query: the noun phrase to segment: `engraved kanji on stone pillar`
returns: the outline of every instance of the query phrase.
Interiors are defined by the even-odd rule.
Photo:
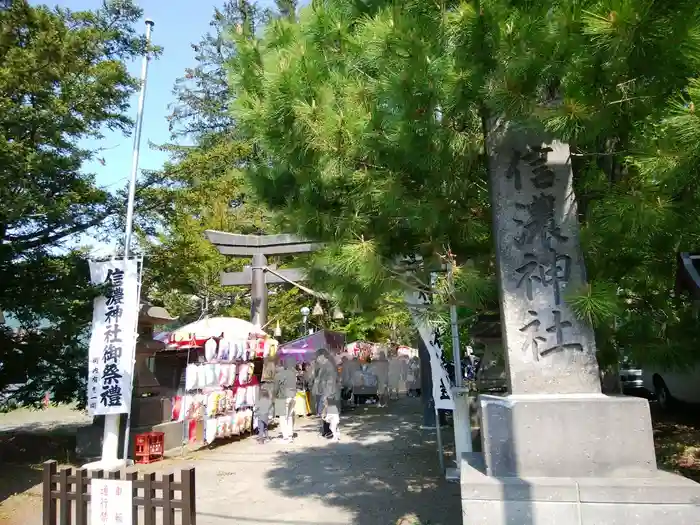
[[[500,290],[500,304],[504,343],[507,356],[510,393],[515,394],[535,394],[600,393],[600,385],[594,337],[591,327],[576,319],[565,299],[565,290],[585,283],[585,269],[579,241],[579,229],[572,183],[569,148],[566,144],[520,130],[514,132],[505,121],[493,123],[487,138],[494,228]]]

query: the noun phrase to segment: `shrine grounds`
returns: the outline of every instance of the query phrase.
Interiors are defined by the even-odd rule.
[[[196,467],[197,525],[267,524],[288,525],[394,524],[407,517],[403,525],[461,525],[461,504],[458,484],[448,484],[439,473],[435,431],[420,431],[422,408],[419,399],[403,398],[388,410],[370,406],[362,408],[343,418],[341,442],[333,443],[318,434],[318,419],[297,418],[297,438],[293,444],[287,446],[276,439],[262,446],[251,437],[139,468],[143,472],[171,472],[191,466]],[[12,465],[8,481],[0,483],[0,525],[39,525],[41,518],[40,458],[36,459],[36,468],[26,462]],[[46,452],[65,464],[72,459],[61,455],[60,446]],[[67,436],[76,426],[65,425],[54,430],[54,434]],[[12,458],[3,453],[0,478],[4,477],[6,461]],[[4,436],[5,449],[9,451],[8,436]],[[34,442],[47,438],[36,435]],[[0,434],[4,424],[0,415]]]
[[[344,417],[341,443],[331,443],[317,435],[318,420],[302,418],[297,420],[297,440],[290,446],[274,441],[263,446],[249,438],[138,468],[144,472],[170,472],[191,466],[196,468],[198,525],[268,524],[291,525],[394,525],[457,525],[462,523],[459,485],[446,483],[439,471],[434,431],[420,431],[421,407],[418,399],[403,398],[387,410],[369,406]],[[32,525],[41,523],[40,461],[53,458],[64,464],[72,464],[76,429],[90,420],[65,406],[39,412],[21,411],[0,415],[0,525]],[[652,406],[655,417],[655,435],[660,466],[700,481],[700,417],[691,411],[683,411],[671,416],[660,416]],[[446,451],[451,449],[451,428],[443,429]]]

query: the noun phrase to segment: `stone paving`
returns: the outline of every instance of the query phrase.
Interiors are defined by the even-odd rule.
[[[299,418],[297,428],[298,436],[293,444],[284,444],[277,439],[264,445],[248,439],[196,453],[185,462],[179,461],[171,467],[180,468],[186,463],[196,467],[198,525],[268,524],[283,525],[392,525],[409,515],[417,516],[421,525],[457,525],[462,523],[459,485],[445,482],[439,471],[434,432],[420,431],[421,409],[420,400],[404,398],[388,409],[373,407],[361,408],[343,417],[341,442],[333,443],[317,435],[318,420]]]

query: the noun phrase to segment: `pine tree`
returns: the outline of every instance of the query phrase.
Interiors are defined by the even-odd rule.
[[[199,318],[206,303],[209,315],[230,315],[242,318],[249,317],[250,293],[247,287],[220,287],[221,271],[240,271],[250,260],[225,258],[203,237],[204,230],[210,229],[247,234],[272,234],[280,231],[265,202],[256,198],[250,190],[243,172],[253,153],[252,146],[241,134],[226,108],[230,103],[225,64],[237,55],[237,45],[229,36],[239,32],[248,39],[263,22],[272,18],[272,13],[257,9],[253,4],[231,0],[216,12],[211,23],[212,31],[194,45],[196,65],[185,70],[185,77],[176,82],[174,110],[170,117],[174,141],[186,137],[195,144],[188,146],[172,144],[163,147],[172,154],[172,160],[159,172],[150,174],[151,179],[161,181],[158,185],[141,191],[141,196],[154,211],[142,226],[149,256],[145,280],[151,299],[162,302],[184,322]],[[269,319],[279,320],[285,340],[300,335],[300,308],[312,304],[315,299],[290,286],[270,286]],[[333,307],[329,304],[319,326],[350,331],[352,335],[371,335],[384,338],[401,332],[401,312],[389,311],[376,318],[367,312],[364,317],[347,315],[344,321],[332,320]],[[275,17],[293,21],[295,15],[295,1],[280,2]],[[297,267],[304,266],[304,258],[271,258],[270,263]]]
[[[239,74],[234,77],[239,93],[237,118],[261,150],[250,179],[262,198],[280,212],[290,230],[338,246],[320,257],[316,271],[325,282],[333,277],[330,269],[338,267],[337,289],[353,299],[381,296],[395,256],[417,252],[431,259],[447,250],[476,259],[490,251],[486,180],[480,149],[481,124],[478,113],[451,115],[452,107],[438,104],[454,83],[449,62],[441,58],[442,42],[426,35],[440,33],[440,12],[415,5],[415,9],[403,9],[400,16],[391,9],[376,10],[380,2],[365,5],[348,2],[320,3],[300,25],[274,20],[262,42],[249,41],[233,61]],[[387,34],[391,33],[392,52],[385,53]]]
[[[291,231],[332,244],[322,264],[338,276],[338,292],[354,297],[375,295],[383,283],[401,283],[390,267],[398,254],[419,253],[427,259],[454,254],[460,263],[472,259],[482,284],[493,269],[483,132],[487,119],[500,115],[519,125],[542,127],[570,144],[590,285],[568,297],[578,314],[595,325],[603,363],[616,361],[622,350],[643,361],[681,362],[691,357],[700,331],[689,300],[674,293],[675,251],[692,248],[700,242],[698,223],[686,220],[700,212],[695,174],[695,77],[700,56],[700,8],[695,1],[682,1],[669,5],[638,0],[597,1],[564,0],[553,4],[499,0],[423,2],[361,2],[340,0],[312,3],[298,24],[282,20],[271,21],[262,39],[241,39],[232,66],[237,121],[256,148],[249,179],[260,196],[282,217]]]
[[[276,7],[280,17],[287,18],[293,20],[296,18],[297,6],[298,3],[297,0],[275,0]]]
[[[273,15],[269,10],[259,8],[256,4],[245,0],[227,0],[220,8],[216,8],[210,24],[211,31],[204,35],[198,43],[190,45],[194,51],[196,66],[185,68],[184,76],[176,81],[173,91],[176,101],[168,118],[173,139],[183,138],[198,139],[210,134],[231,131],[235,126],[228,107],[232,97],[227,80],[226,64],[235,55],[236,47],[231,35],[245,26],[251,32],[264,25]]]

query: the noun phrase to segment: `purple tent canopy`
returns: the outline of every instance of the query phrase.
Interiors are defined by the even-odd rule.
[[[302,356],[308,353],[313,353],[320,349],[325,348],[332,352],[331,353],[336,354],[344,349],[345,338],[344,334],[322,330],[290,342],[280,346],[277,354],[286,355],[293,355]]]

